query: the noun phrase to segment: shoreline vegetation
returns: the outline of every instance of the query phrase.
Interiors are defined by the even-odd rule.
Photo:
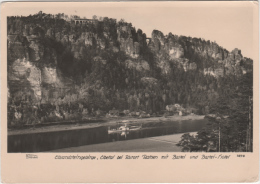
[[[54,131],[70,130],[75,129],[84,129],[98,127],[102,126],[106,126],[106,127],[115,125],[119,122],[126,121],[134,122],[136,124],[141,124],[157,122],[175,122],[189,120],[199,120],[204,119],[205,115],[189,115],[185,116],[176,116],[158,117],[142,118],[126,117],[98,118],[100,119],[94,118],[88,120],[76,121],[56,122],[41,124],[43,123],[35,124],[34,126],[26,127],[22,127],[19,129],[8,129],[8,135],[26,134],[33,133],[49,132]]]

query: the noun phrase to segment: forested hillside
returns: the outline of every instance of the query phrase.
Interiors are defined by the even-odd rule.
[[[133,25],[122,20],[118,21],[107,17],[101,18],[80,19],[76,16],[69,16],[62,14],[52,15],[39,12],[38,14],[22,17],[8,17],[8,54],[8,74],[9,104],[10,112],[14,112],[25,104],[29,104],[38,106],[46,110],[35,110],[28,105],[26,110],[36,114],[40,119],[53,111],[62,109],[70,114],[74,114],[80,109],[88,114],[98,110],[105,112],[113,109],[135,111],[144,111],[150,114],[156,114],[166,109],[166,105],[177,104],[198,114],[214,113],[221,110],[222,115],[234,115],[232,109],[239,106],[248,108],[248,101],[242,101],[252,95],[252,80],[253,63],[251,59],[243,57],[239,48],[230,52],[213,42],[202,39],[175,35],[171,33],[165,35],[158,30],[154,30],[150,36],[145,34],[140,29],[136,30]],[[27,119],[32,118],[30,114],[26,114]],[[76,118],[78,115],[71,115],[71,119]],[[8,116],[12,119],[12,113]]]

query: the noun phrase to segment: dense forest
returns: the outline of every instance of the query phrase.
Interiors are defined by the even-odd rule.
[[[194,139],[194,150],[202,150],[211,151],[202,143],[198,143],[201,136],[212,135],[212,145],[218,146],[213,127],[219,128],[219,121],[224,121],[222,127],[225,140],[221,146],[221,150],[226,151],[227,145],[240,145],[232,149],[245,150],[248,132],[248,115],[251,103],[253,83],[253,60],[243,57],[239,48],[230,52],[213,42],[202,39],[175,35],[171,33],[165,35],[157,29],[153,31],[150,38],[139,29],[121,19],[120,21],[106,17],[100,17],[94,16],[89,19],[61,14],[53,15],[40,12],[34,15],[9,17],[7,22],[8,40],[8,92],[9,123],[15,122],[14,117],[16,112],[20,112],[20,123],[25,124],[30,122],[47,121],[54,121],[65,114],[67,119],[73,119],[82,118],[84,113],[90,116],[106,113],[113,109],[144,112],[156,115],[164,113],[167,105],[180,104],[186,111],[204,115],[211,114],[218,114],[219,120],[215,117],[210,128],[206,129],[199,133],[199,137],[186,136],[181,144],[186,145],[185,140]],[[235,144],[235,140],[240,142]]]

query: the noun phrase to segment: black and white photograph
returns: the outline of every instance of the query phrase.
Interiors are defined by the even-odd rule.
[[[254,100],[253,85],[253,69],[258,58],[253,42],[255,29],[252,8],[237,6],[223,8],[216,6],[184,6],[180,3],[171,3],[167,6],[153,6],[148,3],[140,6],[129,3],[117,4],[104,3],[99,6],[86,3],[81,6],[61,8],[56,6],[26,7],[26,11],[13,11],[7,18],[7,39],[2,41],[7,43],[7,121],[2,123],[7,123],[7,153],[27,153],[134,152],[204,152],[254,152],[253,130],[258,122],[253,122],[253,104]]]

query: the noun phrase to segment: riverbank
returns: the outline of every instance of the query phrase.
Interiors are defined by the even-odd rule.
[[[73,147],[61,149],[53,150],[50,152],[57,152],[55,153],[62,152],[181,152],[182,148],[176,145],[181,139],[182,133],[178,134],[168,135],[163,136],[153,137],[138,139],[129,140],[113,142],[104,143],[98,144],[88,145],[77,147]],[[198,132],[191,132],[191,134],[195,134]]]
[[[16,135],[23,134],[38,133],[45,132],[62,131],[67,130],[82,129],[98,127],[103,126],[111,126],[115,125],[119,122],[126,121],[131,121],[137,123],[135,124],[140,124],[164,122],[178,122],[188,120],[200,120],[204,119],[204,116],[198,115],[190,115],[186,116],[178,116],[160,117],[140,118],[127,117],[109,118],[101,118],[100,121],[96,120],[89,123],[87,122],[89,121],[77,123],[71,124],[63,124],[65,123],[60,124],[57,122],[53,123],[53,125],[44,126],[27,128],[28,129],[18,129],[8,130],[8,135]]]

